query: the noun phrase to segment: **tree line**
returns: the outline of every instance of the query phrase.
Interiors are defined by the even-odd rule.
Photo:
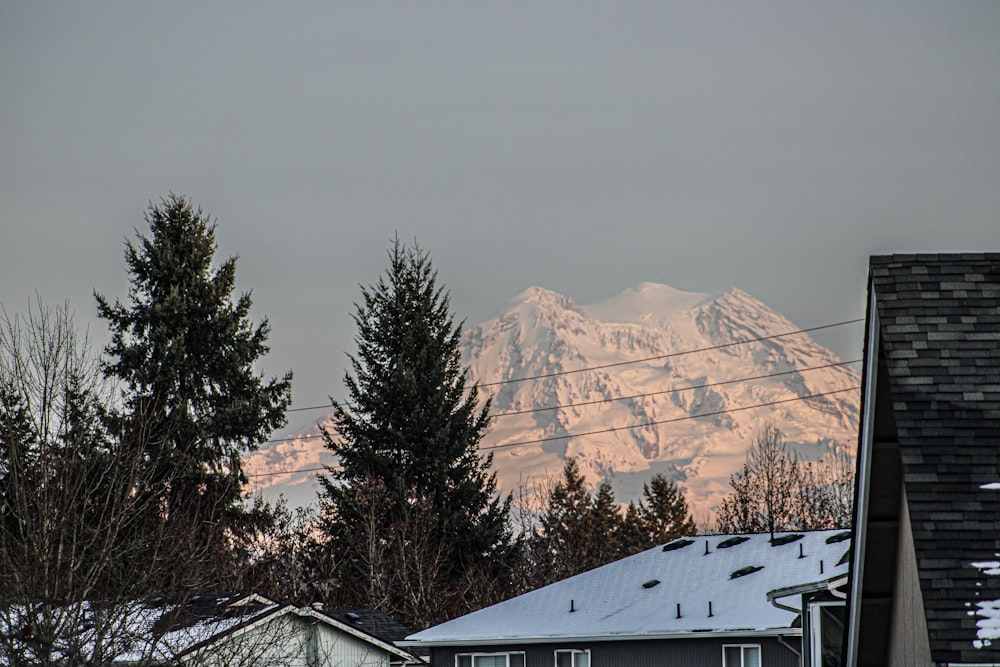
[[[478,449],[489,422],[490,399],[469,382],[458,351],[463,325],[454,321],[449,298],[425,250],[394,240],[385,272],[355,303],[356,349],[344,377],[347,399],[333,402],[333,428],[324,432],[325,443],[339,462],[321,474],[318,510],[295,509],[247,495],[243,458],[285,423],[293,374],[267,379],[254,368],[267,352],[268,321],[251,322],[249,293],[234,297],[236,258],[215,265],[215,222],[184,198],[172,194],[146,210],[147,232],[124,244],[130,288],[125,302],[95,293],[98,316],[107,323],[112,340],[98,355],[75,328],[68,305],[52,310],[40,303],[26,316],[2,314],[0,344],[0,654],[9,664],[52,664],[71,655],[88,664],[109,664],[117,649],[113,637],[126,620],[114,616],[127,600],[249,590],[300,604],[321,600],[331,607],[380,609],[417,629],[697,531],[677,484],[657,474],[644,486],[643,498],[622,508],[607,483],[590,492],[575,460],[568,459],[561,475],[530,502],[499,494],[491,457]],[[843,525],[847,458],[808,465],[788,453],[773,426],[759,437],[718,512],[718,528],[738,532]],[[90,626],[85,642],[73,631]]]

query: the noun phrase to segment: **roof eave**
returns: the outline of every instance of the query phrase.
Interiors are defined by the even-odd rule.
[[[445,647],[450,646],[458,647],[509,644],[543,644],[563,642],[598,642],[711,638],[755,637],[802,637],[802,628],[783,627],[782,628],[748,629],[689,631],[624,635],[597,635],[583,636],[561,635],[525,637],[498,637],[455,640],[403,640],[398,642],[399,646]]]

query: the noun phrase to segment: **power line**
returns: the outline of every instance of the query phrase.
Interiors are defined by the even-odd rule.
[[[594,366],[585,368],[561,371],[519,378],[479,384],[478,387],[488,387],[565,375],[582,372],[621,366],[675,357],[684,355],[710,351],[746,344],[779,338],[862,322],[865,318],[859,318],[840,322],[750,339],[746,339],[718,345],[637,359]]]
[[[627,396],[592,400],[583,402],[534,408],[515,411],[500,412],[490,417],[495,418],[513,416],[539,412],[593,405],[679,392],[708,388],[725,385],[771,378],[835,367],[839,367],[862,362],[862,360],[852,360],[850,361],[834,363],[799,369],[721,381],[710,383],[680,387],[675,387],[670,389]]]
[[[494,418],[507,417],[546,411],[600,404],[666,394],[759,380],[847,365],[858,363],[863,360],[852,360],[817,366],[733,379],[704,384],[681,387],[675,387],[665,390],[637,394],[621,397],[608,398],[569,404],[564,404],[514,411],[501,412],[490,416]],[[313,435],[300,435],[268,440],[263,444],[269,444],[300,440],[308,441],[323,438],[322,433]]]
[[[847,388],[804,396],[800,396],[764,403],[727,409],[695,415],[688,415],[676,418],[651,421],[633,425],[596,430],[587,432],[554,436],[532,440],[480,447],[479,450],[489,450],[547,442],[614,432],[620,430],[627,430],[713,416],[782,404],[802,400],[808,400],[859,389],[858,385]]]
[[[663,359],[726,348],[741,345],[827,329],[862,322],[864,317],[850,320],[751,339],[745,339],[719,345],[677,352],[661,355],[570,370],[480,384],[479,387],[489,387],[565,375],[582,372]],[[332,408],[332,403],[326,404],[286,409],[286,412],[296,412]]]
[[[668,419],[650,421],[632,425],[595,430],[586,432],[553,436],[531,440],[478,447],[479,451],[492,450],[576,438],[615,432],[621,430],[628,430],[714,416],[789,403],[802,400],[808,400],[858,390],[859,386],[855,386],[804,396],[798,396],[769,402],[686,416]],[[257,477],[325,470],[327,466],[315,467],[247,475],[247,477]]]

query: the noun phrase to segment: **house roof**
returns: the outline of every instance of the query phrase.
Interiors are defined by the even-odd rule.
[[[876,401],[875,412],[892,412],[932,654],[938,662],[1000,661],[1000,577],[994,576],[1000,549],[1000,494],[995,485],[1000,477],[1000,253],[967,253],[961,254],[872,256],[871,282],[878,319],[878,335],[891,400]]]
[[[204,595],[177,601],[165,597],[130,601],[115,605],[113,613],[120,620],[109,625],[115,636],[115,647],[107,646],[109,639],[105,637],[101,639],[115,664],[168,663],[194,656],[240,634],[280,617],[300,618],[311,623],[317,622],[353,636],[401,659],[408,664],[418,662],[413,653],[395,646],[394,640],[406,636],[407,630],[384,613],[369,610],[354,612],[324,612],[311,606],[300,608],[275,602],[256,594]],[[90,653],[96,640],[94,624],[88,620],[95,612],[89,603],[83,603],[78,609],[67,607],[48,612],[69,622],[78,622],[83,626],[76,638],[88,647],[86,653]],[[10,609],[0,619],[0,631],[6,623],[20,629],[30,625],[35,614],[30,607]],[[56,648],[57,657],[63,657],[60,643]]]
[[[373,610],[324,610],[322,613],[344,624],[355,628],[368,635],[389,643],[393,643],[403,639],[411,633],[411,630],[384,612]]]
[[[800,629],[792,627],[797,615],[769,603],[767,595],[771,590],[845,574],[849,534],[841,530],[777,534],[774,546],[769,534],[705,536],[679,539],[452,620],[408,637],[404,645],[416,642],[426,645],[471,645],[504,642],[532,643],[571,638],[602,640],[685,637],[718,634],[753,635],[800,634]]]

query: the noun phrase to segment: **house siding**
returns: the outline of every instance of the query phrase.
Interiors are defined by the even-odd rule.
[[[908,510],[906,494],[903,487],[900,502],[900,519],[895,581],[893,593],[890,639],[888,649],[887,667],[930,667],[933,663],[930,651],[929,639]]]
[[[756,638],[735,638],[690,638],[594,642],[580,642],[570,641],[547,644],[478,646],[474,647],[444,647],[431,649],[431,667],[456,667],[455,656],[460,653],[481,653],[523,651],[525,655],[525,667],[553,667],[555,663],[554,652],[560,649],[591,650],[591,667],[723,667],[723,646],[733,644],[757,644],[761,646],[761,667],[799,667],[799,656],[772,637]],[[802,643],[797,636],[784,640],[798,652]]]

